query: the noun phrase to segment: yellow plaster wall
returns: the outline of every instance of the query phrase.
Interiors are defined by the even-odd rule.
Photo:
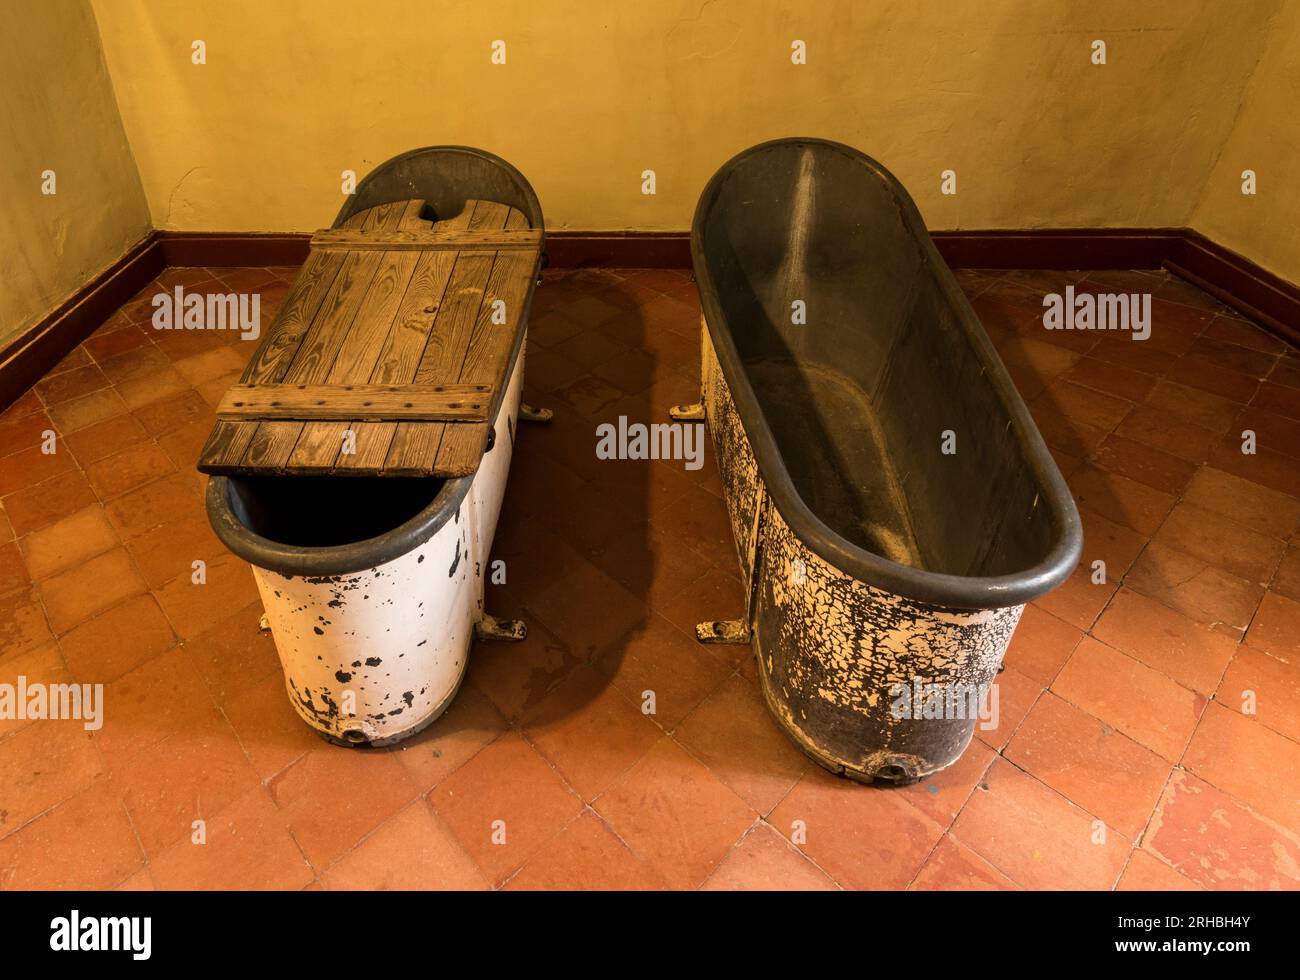
[[[495,151],[516,164],[534,182],[552,229],[684,229],[706,178],[728,157],[752,143],[782,135],[816,135],[849,142],[883,162],[910,188],[931,228],[1184,225],[1229,133],[1279,0],[1189,3],[1184,0],[1065,2],[1034,0],[827,0],[793,3],[770,0],[483,0],[290,1],[286,0],[93,0],[108,60],[154,222],[164,229],[288,231],[326,225],[340,204],[340,171],[363,173],[399,151],[433,143],[464,143]],[[940,172],[957,171],[957,195],[940,195]],[[1107,42],[1107,65],[1089,61],[1094,39]],[[492,41],[506,41],[506,65],[490,63]],[[807,44],[807,65],[791,64],[791,42]],[[657,174],[657,195],[641,194],[641,172]],[[190,60],[194,40],[206,43],[206,65]]]
[[[0,221],[0,346],[10,341],[122,255],[149,230],[150,214],[113,95],[89,0],[45,0],[39,3],[6,2],[0,3],[0,188],[5,216]],[[42,172],[54,170],[56,194],[42,194]]]
[[[1251,77],[1233,127],[1211,171],[1189,224],[1216,242],[1241,253],[1263,267],[1293,283],[1300,283],[1300,2],[1286,4],[1271,26],[1268,45]],[[1242,194],[1243,171],[1255,171],[1256,194]]]

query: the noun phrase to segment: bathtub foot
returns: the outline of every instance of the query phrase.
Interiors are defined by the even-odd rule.
[[[527,625],[521,620],[504,619],[485,614],[475,625],[475,634],[478,639],[516,642],[525,639],[527,635]]]
[[[518,416],[519,420],[539,423],[547,423],[551,421],[553,417],[553,410],[545,408],[540,408],[521,402],[518,409]]]
[[[269,620],[269,616],[264,612],[259,619],[258,630],[264,632],[269,632],[271,628]]]
[[[705,409],[701,401],[693,404],[673,406],[668,413],[672,419],[682,421],[703,421],[705,417]]]
[[[751,639],[751,632],[748,623],[743,620],[733,620],[729,621],[708,621],[697,624],[696,629],[697,640],[702,643],[735,644],[749,644]]]

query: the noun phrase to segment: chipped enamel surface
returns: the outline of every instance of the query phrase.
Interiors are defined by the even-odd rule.
[[[797,538],[770,500],[739,415],[702,320],[703,397],[744,580],[749,591],[748,612],[764,697],[779,723],[803,750],[826,768],[859,779],[909,781],[947,767],[958,759],[973,735],[976,718],[922,719],[896,717],[890,692],[894,684],[910,685],[919,677],[924,683],[986,685],[993,683],[1023,606],[986,610],[950,609],[912,601],[855,579],[821,558]]]
[[[437,718],[451,702],[464,676],[476,622],[483,616],[484,577],[490,548],[500,512],[514,441],[524,358],[521,350],[498,415],[492,441],[456,514],[422,545],[395,560],[356,573],[320,577],[288,576],[254,566],[254,573],[285,675],[286,687],[293,707],[307,724],[329,738],[348,743],[388,744],[414,734]]]
[[[743,581],[748,590],[753,562],[753,539],[762,485],[757,465],[713,348],[705,319],[701,315],[702,385],[702,400],[715,451],[715,457],[726,493],[726,503],[741,566]]]
[[[311,726],[342,741],[379,742],[416,730],[442,710],[458,686],[472,632],[470,574],[464,504],[461,515],[414,552],[389,563],[351,575],[319,577],[286,576],[260,568],[254,571],[285,673],[286,686],[295,710]]]

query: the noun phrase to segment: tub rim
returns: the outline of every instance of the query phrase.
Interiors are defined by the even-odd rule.
[[[542,231],[541,250],[545,254],[545,222],[539,200],[531,184],[518,168],[502,157],[487,150],[462,144],[437,144],[411,149],[395,155],[372,168],[357,184],[353,193],[346,198],[330,227],[339,228],[347,218],[359,211],[398,199],[384,194],[375,195],[389,200],[372,200],[367,193],[371,186],[379,184],[398,166],[426,157],[436,163],[437,159],[461,156],[478,159],[501,170],[515,185],[520,197],[521,210],[529,220],[530,226]],[[476,191],[472,188],[457,187],[458,191],[465,194],[467,198]],[[515,202],[499,202],[513,206]]]
[[[230,550],[254,566],[286,575],[328,576],[354,573],[376,567],[401,557],[430,540],[459,509],[478,473],[477,467],[474,473],[459,477],[445,478],[439,491],[421,511],[396,528],[375,537],[345,544],[319,547],[292,545],[275,541],[253,531],[237,518],[230,502],[231,476],[211,475],[204,495],[209,521],[217,535]],[[521,331],[512,355],[506,384],[495,396],[491,415],[494,432],[505,404],[505,396],[519,368],[527,330]],[[336,480],[352,479],[347,475],[336,475]],[[273,478],[293,480],[293,475]]]
[[[969,302],[937,250],[914,202],[900,182],[880,163],[859,150],[835,141],[814,137],[786,137],[758,143],[734,155],[709,179],[697,203],[691,227],[691,255],[706,327],[768,494],[789,527],[813,553],[860,582],[914,600],[938,606],[966,609],[990,609],[1023,604],[1056,588],[1074,571],[1082,551],[1082,528],[1076,505],[1057,466],[1020,395]],[[1054,539],[1051,548],[1039,562],[1021,571],[997,576],[967,576],[936,572],[899,564],[849,542],[823,522],[802,499],[790,477],[726,323],[702,244],[706,219],[728,176],[750,157],[779,145],[817,145],[855,160],[886,185],[905,224],[920,243],[921,261],[934,272],[943,296],[955,313],[1016,433],[1026,461],[1037,484],[1040,503],[1049,507]]]
[[[401,525],[381,535],[341,545],[312,547],[284,544],[257,534],[237,519],[230,502],[231,476],[211,474],[205,492],[206,513],[217,536],[231,551],[254,566],[288,576],[333,576],[363,571],[400,558],[430,540],[459,509],[478,471],[470,475],[444,479],[442,487],[426,507]],[[338,228],[354,212],[383,202],[371,202],[362,195],[371,184],[380,182],[397,165],[425,156],[436,162],[439,157],[467,156],[479,159],[502,170],[515,184],[522,197],[523,210],[531,225],[542,233],[541,246],[530,276],[535,280],[546,263],[544,218],[536,193],[523,173],[503,158],[491,152],[466,145],[449,144],[420,147],[399,153],[370,170],[358,183],[354,194],[345,200],[331,227]],[[524,326],[518,333],[509,356],[506,384],[495,392],[488,414],[495,429],[513,373],[520,368],[535,289],[529,288],[521,316]],[[468,197],[473,189],[463,189]]]
[[[531,184],[519,169],[501,156],[480,148],[459,144],[437,144],[411,149],[395,155],[374,167],[357,183],[354,193],[345,200],[334,220],[331,228],[341,228],[349,217],[362,210],[403,199],[390,193],[369,193],[371,187],[380,185],[401,165],[427,159],[431,170],[435,170],[440,159],[467,157],[481,161],[503,172],[514,185],[521,200],[510,202],[500,202],[521,211],[529,221],[531,227],[540,233],[538,256],[529,275],[535,283],[527,292],[522,317],[524,328],[518,332],[509,357],[510,369],[507,373],[507,385],[494,392],[488,413],[495,425],[505,391],[526,342],[527,326],[531,313],[534,295],[542,272],[550,263],[546,249],[546,224],[539,200]],[[468,199],[479,191],[474,188],[457,185],[456,189]],[[439,177],[445,183],[452,184],[445,176]]]
[[[255,532],[238,519],[231,503],[232,478],[224,475],[212,475],[206,489],[206,507],[209,521],[220,540],[235,554],[256,567],[286,576],[334,576],[366,571],[405,556],[431,539],[461,507],[475,475],[446,479],[434,498],[418,513],[397,527],[378,536],[344,544],[319,547],[293,545],[276,541]]]

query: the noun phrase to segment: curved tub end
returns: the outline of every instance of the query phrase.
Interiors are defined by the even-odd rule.
[[[821,743],[807,736],[790,718],[788,705],[773,697],[760,663],[760,688],[769,711],[784,732],[804,754],[830,773],[867,785],[907,786],[918,782],[953,765],[964,752],[969,740],[952,757],[938,764],[922,756],[886,749],[876,751],[856,762],[828,754]]]
[[[378,749],[391,746],[411,739],[440,719],[455,699],[463,684],[467,671],[462,671],[458,677],[453,688],[442,701],[415,725],[401,731],[377,737],[363,727],[345,729],[339,737],[320,727],[298,707],[299,703],[286,679],[286,689],[290,696],[290,701],[301,718],[315,734],[332,745],[359,750]]]

